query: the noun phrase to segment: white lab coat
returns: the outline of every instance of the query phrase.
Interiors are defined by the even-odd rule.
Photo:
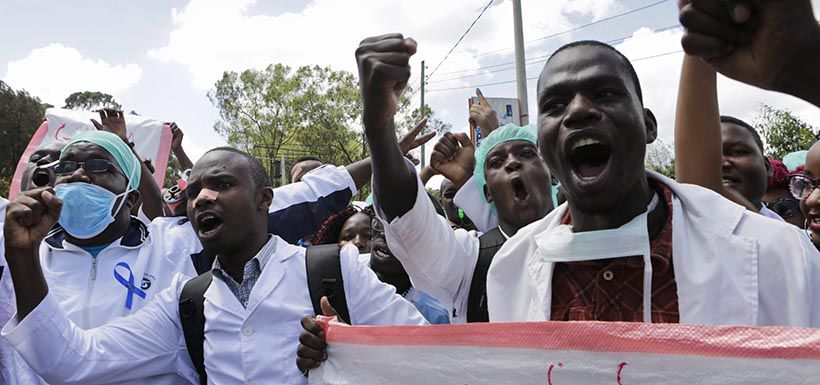
[[[479,246],[478,233],[459,229],[453,230],[446,219],[436,213],[423,185],[419,179],[417,183],[417,194],[413,208],[402,216],[395,218],[388,224],[375,193],[373,198],[375,213],[384,226],[388,246],[395,257],[401,262],[412,282],[412,286],[437,299],[446,309],[450,309],[450,323],[465,323],[471,282],[478,258]]]
[[[0,333],[12,344],[37,372],[53,384],[100,384],[120,380],[138,380],[161,374],[175,374],[194,384],[198,384],[198,378],[187,351],[179,319],[178,302],[182,288],[187,279],[178,273],[168,289],[164,290],[137,314],[117,320],[95,329],[83,330],[71,322],[53,294],[49,294],[22,322],[10,321]],[[307,383],[296,366],[296,351],[301,330],[300,320],[302,316],[314,314],[306,279],[304,248],[288,244],[274,235],[276,242],[275,249],[251,292],[247,308],[243,308],[224,282],[215,277],[205,295],[204,313],[206,318],[204,354],[209,383],[221,385]],[[353,325],[427,324],[413,305],[396,294],[393,287],[380,282],[373,272],[357,262],[358,251],[353,247],[345,247],[341,254],[341,265],[347,302]]]
[[[820,255],[804,233],[794,226],[753,213],[702,187],[679,183],[653,172],[648,172],[648,176],[668,186],[673,191],[673,264],[678,292],[680,323],[701,324],[820,326]],[[526,321],[542,321],[546,319],[551,292],[553,263],[542,261],[539,248],[548,230],[560,225],[568,207],[565,203],[544,218],[525,227],[503,245],[492,261],[487,282],[489,316],[491,322]]]

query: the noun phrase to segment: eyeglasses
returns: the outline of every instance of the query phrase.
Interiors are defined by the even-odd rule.
[[[125,175],[112,163],[103,159],[92,159],[85,162],[64,161],[60,161],[56,163],[53,168],[56,175],[64,176],[75,172],[78,168],[82,167],[85,172],[92,173],[103,173],[108,172],[113,169],[116,172]]]
[[[806,198],[810,195],[813,190],[820,186],[820,179],[813,179],[809,178],[804,175],[790,175],[789,185],[790,191],[795,198],[801,200]]]
[[[771,202],[767,202],[766,205],[768,208],[778,214],[781,218],[785,219],[789,219],[799,213],[799,201],[793,198],[781,198]]]

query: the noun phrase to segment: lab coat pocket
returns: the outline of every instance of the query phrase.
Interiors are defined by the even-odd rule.
[[[296,364],[297,352],[299,341],[299,336],[303,329],[299,319],[294,322],[289,322],[279,326],[281,330],[276,338],[279,340],[276,346],[283,346],[285,351],[279,353],[277,358],[282,372],[291,384],[297,384],[301,382],[303,377]]]

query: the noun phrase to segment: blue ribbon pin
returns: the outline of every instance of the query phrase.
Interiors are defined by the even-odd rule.
[[[126,298],[125,307],[131,310],[132,306],[133,299],[133,295],[136,294],[145,300],[147,294],[141,289],[134,284],[134,275],[129,265],[125,262],[120,262],[115,266],[114,273],[116,280],[128,289],[127,297]],[[128,272],[129,276],[127,280],[121,275],[117,271],[116,267],[124,267]]]

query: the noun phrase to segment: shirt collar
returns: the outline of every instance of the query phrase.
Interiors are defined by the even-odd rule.
[[[245,263],[250,263],[254,260],[256,260],[259,266],[259,271],[263,270],[265,266],[275,252],[277,243],[277,237],[268,234],[269,238],[267,242],[252,259]],[[212,269],[215,270],[223,271],[224,269],[220,263],[217,255],[214,259],[214,261]]]
[[[130,248],[134,248],[142,246],[149,237],[148,227],[141,221],[135,217],[131,217],[129,226],[125,233],[120,239],[119,245]],[[44,241],[52,248],[59,249],[64,249],[65,231],[59,224],[56,224],[48,234]]]

